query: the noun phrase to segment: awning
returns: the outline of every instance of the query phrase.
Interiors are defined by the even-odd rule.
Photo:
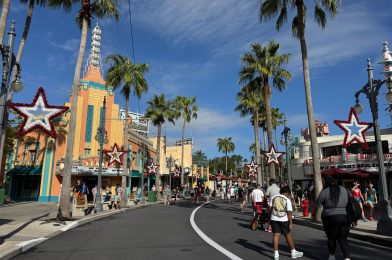
[[[138,171],[132,170],[131,178],[132,177],[140,178],[141,176],[141,175]]]
[[[336,175],[342,177],[359,177],[364,178],[369,177],[369,173],[365,171],[360,170],[350,171],[346,171],[341,169],[335,168],[331,169],[325,170],[320,173],[323,175]]]
[[[17,166],[12,169],[6,172],[8,173],[5,174],[12,175],[41,175],[42,173],[42,166]]]

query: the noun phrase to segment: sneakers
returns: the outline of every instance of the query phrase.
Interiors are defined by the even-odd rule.
[[[367,219],[370,221],[374,221],[375,219],[371,216]]]
[[[303,256],[303,252],[296,251],[293,253],[291,253],[291,257],[292,259],[299,258]]]
[[[274,255],[273,259],[275,260],[279,260],[279,255]]]
[[[334,255],[330,255],[328,259],[329,260],[336,260],[335,256]]]
[[[368,222],[368,219],[365,218],[361,219],[365,222]]]

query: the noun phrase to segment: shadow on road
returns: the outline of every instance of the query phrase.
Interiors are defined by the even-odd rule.
[[[238,240],[234,242],[250,250],[252,250],[258,253],[266,256],[272,259],[273,254],[273,250],[271,249],[266,249],[262,247],[249,242],[245,239],[238,239]],[[265,244],[270,244],[265,246],[272,248],[272,244],[261,241],[261,242]]]
[[[4,243],[6,239],[7,239],[11,237],[15,234],[22,230],[27,226],[33,222],[40,219],[41,218],[48,216],[51,213],[47,213],[43,215],[35,218],[33,218],[29,221],[25,223],[16,229],[6,235],[0,237],[0,245]]]

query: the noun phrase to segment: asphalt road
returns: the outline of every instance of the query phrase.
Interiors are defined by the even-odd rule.
[[[175,206],[158,205],[126,212],[78,227],[48,240],[14,259],[53,259],[57,260],[66,259],[159,259],[184,259],[188,260],[227,259],[224,255],[203,241],[194,231],[190,224],[189,218],[192,212],[196,207],[188,201],[184,201]],[[272,259],[273,252],[271,243],[272,235],[261,230],[253,231],[249,228],[250,209],[243,215],[238,209],[238,203],[229,204],[221,201],[215,201],[199,209],[195,216],[195,221],[198,227],[208,236],[217,243],[242,259]],[[328,259],[325,234],[321,231],[302,226],[294,226],[293,235],[297,249],[304,252],[304,259]],[[350,239],[352,251],[352,259],[385,259],[390,257],[391,249],[361,241]],[[282,237],[280,251],[281,259],[289,259],[288,249]],[[339,250],[336,259],[343,259]]]

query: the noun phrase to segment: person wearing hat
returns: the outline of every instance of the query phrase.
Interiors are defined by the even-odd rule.
[[[361,209],[361,213],[363,221],[365,222],[369,221],[365,218],[363,207],[363,202],[365,201],[363,197],[361,192],[360,185],[358,182],[354,182],[353,185],[354,185],[352,189],[351,190],[353,197],[359,204]]]

